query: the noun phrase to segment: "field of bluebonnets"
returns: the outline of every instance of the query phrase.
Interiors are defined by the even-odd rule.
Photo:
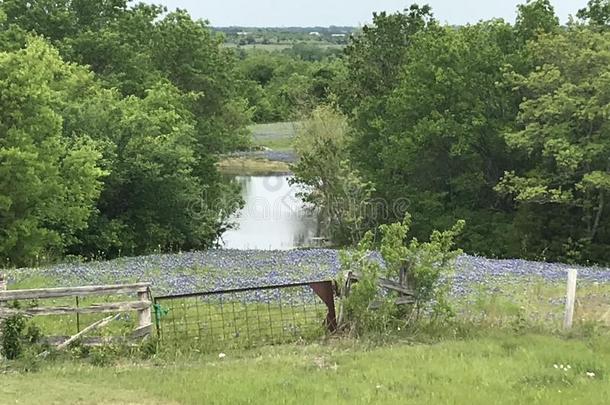
[[[7,270],[9,287],[61,286],[118,283],[144,281],[152,283],[154,296],[176,294],[335,279],[341,271],[338,251],[330,249],[310,249],[277,251],[245,250],[218,250],[119,258],[115,260],[83,263],[61,264],[45,267]],[[499,260],[463,255],[457,260],[455,273],[452,278],[452,296],[461,312],[476,316],[491,316],[495,312],[514,313],[524,312],[533,319],[555,323],[561,319],[564,301],[566,273],[570,267],[578,268],[577,317],[588,320],[610,322],[610,268],[572,266],[565,264],[537,262],[522,260]]]

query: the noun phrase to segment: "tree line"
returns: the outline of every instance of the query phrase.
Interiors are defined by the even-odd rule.
[[[447,229],[459,219],[467,220],[459,245],[467,252],[492,257],[513,257],[586,263],[610,263],[610,30],[610,3],[606,0],[592,0],[565,26],[561,26],[549,0],[532,0],[518,6],[518,16],[514,25],[498,19],[460,27],[440,25],[430,7],[414,5],[399,14],[380,13],[351,40],[342,59],[347,72],[332,105],[318,109],[303,127],[297,146],[303,159],[294,167],[298,180],[312,188],[307,198],[325,211],[332,238],[343,243],[358,240],[364,230],[373,229],[377,223],[400,220],[408,210],[412,215],[412,232],[422,239],[434,229]]]

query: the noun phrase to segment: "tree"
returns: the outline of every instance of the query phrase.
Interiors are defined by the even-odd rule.
[[[455,315],[447,299],[451,276],[454,270],[455,260],[463,252],[455,247],[455,239],[462,231],[465,225],[465,221],[459,221],[449,229],[442,232],[436,230],[429,236],[429,242],[421,242],[415,238],[407,240],[412,218],[407,213],[402,221],[379,226],[376,230],[367,232],[354,250],[341,251],[342,269],[359,275],[358,283],[352,284],[349,293],[341,301],[341,312],[344,316],[341,327],[347,327],[353,332],[360,334],[370,332],[387,333],[415,326],[421,320],[420,315],[429,315],[429,321],[440,325]],[[413,304],[397,304],[398,294],[393,291],[379,292],[379,277],[402,282],[400,273],[405,269],[409,287],[413,290]],[[374,251],[379,252],[383,262],[370,253]],[[376,302],[376,309],[371,311],[371,305]]]
[[[367,228],[367,208],[372,190],[371,184],[363,181],[346,158],[346,147],[348,127],[346,118],[330,106],[319,106],[299,128],[295,142],[295,149],[300,159],[293,167],[295,178],[294,182],[302,185],[306,191],[302,193],[305,201],[312,204],[318,209],[325,229],[335,243],[356,243]]]
[[[213,35],[204,21],[199,20],[195,21],[184,11],[178,10],[167,15],[156,24],[156,34],[151,45],[152,60],[163,75],[182,91],[199,93],[199,97],[192,104],[191,110],[197,122],[197,135],[198,149],[207,151],[224,152],[242,148],[249,144],[245,126],[251,121],[246,109],[246,101],[240,96],[236,74],[235,58],[232,51],[222,46],[222,37]]]
[[[90,176],[80,176],[97,193],[89,192],[87,211],[66,217],[39,220],[49,228],[68,228],[60,238],[41,242],[31,252],[54,248],[58,254],[66,252],[92,257],[114,257],[122,252],[141,253],[162,250],[205,248],[211,246],[228,225],[228,217],[240,204],[236,188],[222,179],[215,166],[217,153],[247,145],[245,126],[249,121],[248,111],[241,95],[232,53],[221,46],[221,39],[210,32],[205,22],[192,20],[188,14],[180,11],[163,15],[164,7],[141,4],[129,7],[127,1],[115,0],[96,1],[78,0],[52,2],[37,0],[27,3],[8,0],[1,4],[0,45],[3,49],[21,49],[20,35],[42,35],[49,39],[66,59],[89,66],[95,75],[73,65],[66,65],[80,74],[64,77],[59,68],[50,73],[49,84],[61,97],[55,97],[53,111],[56,121],[45,124],[51,132],[57,125],[66,141],[62,145],[91,151],[90,159],[81,164],[82,171],[93,165],[105,175],[93,181]],[[14,260],[31,257],[30,252],[14,249]],[[73,198],[86,191],[82,185],[71,184],[75,191]],[[34,221],[38,212],[25,212],[24,217]],[[50,181],[45,192],[59,194]],[[23,162],[26,172],[35,161]],[[66,165],[60,170],[62,175],[71,173]],[[12,113],[11,106],[6,106],[6,114]],[[70,202],[64,212],[70,213]]]
[[[387,99],[393,90],[399,85],[402,69],[409,59],[409,52],[418,33],[438,30],[438,25],[433,18],[430,7],[413,5],[402,13],[389,14],[385,13],[374,14],[372,25],[364,27],[361,34],[355,36],[344,52],[347,69],[346,85],[338,96],[342,110],[351,116],[351,124],[354,128],[356,136],[352,144],[351,153],[352,160],[358,163],[360,169],[366,172],[371,172],[383,165],[381,155],[383,147],[378,137],[378,118],[384,116]]]
[[[12,264],[32,264],[40,255],[61,255],[74,240],[76,233],[85,228],[101,189],[101,179],[105,173],[98,165],[101,155],[94,141],[85,133],[64,133],[61,113],[64,105],[72,103],[68,89],[77,85],[84,91],[95,91],[96,86],[91,76],[86,70],[63,62],[56,51],[40,39],[30,38],[25,49],[17,51],[0,53],[0,147],[0,256]]]
[[[577,14],[578,18],[589,21],[589,24],[604,28],[608,28],[610,25],[610,0],[589,0],[586,8],[580,9]]]
[[[523,41],[534,39],[541,33],[549,33],[555,31],[559,26],[559,20],[555,14],[554,9],[549,0],[527,0],[526,4],[517,5],[518,12],[515,27],[516,30]]]
[[[414,35],[430,26],[435,26],[436,23],[432,16],[431,8],[426,5],[421,7],[415,4],[401,13],[387,14],[386,12],[374,13],[372,25],[364,26],[361,33],[355,36],[346,49],[345,53],[350,73],[351,80],[354,84],[352,96],[357,99],[364,97],[382,95],[395,86],[396,80],[401,68],[405,62],[408,50]]]
[[[518,61],[518,45],[513,28],[502,21],[491,21],[457,29],[450,27],[429,28],[412,36],[393,90],[371,102],[365,100],[355,109],[353,139],[350,145],[351,159],[366,179],[375,185],[375,196],[394,206],[393,202],[409,199],[409,210],[413,215],[413,233],[422,239],[434,229],[446,227],[463,217],[470,224],[462,243],[467,250],[479,253],[497,252],[498,247],[505,252],[512,248],[509,205],[504,204],[492,190],[503,173],[515,163],[502,138],[502,130],[515,118],[519,98],[498,85],[503,79],[501,70],[506,63]],[[392,220],[399,220],[404,214],[404,207],[390,211]],[[494,246],[488,242],[492,234],[498,238]]]
[[[560,256],[568,245],[577,244],[584,256],[593,259],[602,255],[602,246],[610,243],[608,199],[610,195],[610,145],[608,112],[610,108],[610,32],[596,33],[580,27],[572,27],[566,33],[540,36],[537,41],[529,44],[529,52],[536,66],[535,71],[525,75],[514,72],[509,76],[514,87],[523,97],[518,118],[519,127],[505,135],[508,145],[526,155],[530,164],[505,173],[496,189],[502,193],[513,196],[517,202],[533,209],[541,219],[550,216],[561,219],[561,226],[548,225],[552,233],[549,254]]]
[[[245,147],[248,143],[246,126],[250,121],[245,101],[240,95],[232,51],[221,46],[222,38],[211,33],[206,22],[192,19],[185,11],[178,10],[164,15],[165,7],[141,3],[130,6],[128,0],[63,0],[59,1],[35,0],[28,2],[17,0],[6,0],[1,4],[7,16],[7,23],[22,30],[46,37],[58,48],[65,59],[91,67],[107,88],[118,88],[124,96],[135,95],[142,98],[160,80],[170,80],[180,91],[202,93],[189,107],[197,120],[197,140],[202,151],[224,152]]]
[[[133,96],[122,99],[112,92],[98,100],[86,102],[78,112],[70,113],[70,126],[87,129],[100,137],[100,144],[105,145],[103,161],[111,173],[104,179],[104,187],[88,228],[79,234],[80,243],[74,245],[71,250],[79,255],[112,257],[121,253],[138,254],[161,250],[190,249],[211,247],[228,225],[228,217],[241,203],[236,189],[225,185],[214,167],[214,160],[210,154],[200,155],[197,148],[196,121],[188,107],[196,98],[195,94],[184,94],[168,82],[150,89],[143,99]]]

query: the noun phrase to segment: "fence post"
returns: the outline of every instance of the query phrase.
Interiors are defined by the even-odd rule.
[[[577,269],[569,269],[568,272],[566,301],[564,321],[563,327],[566,331],[572,327],[574,310],[577,276]]]
[[[149,334],[152,326],[151,307],[149,306],[144,309],[138,311],[138,326],[136,330],[136,335],[142,335]],[[138,297],[140,301],[148,301],[150,295],[150,291],[147,287],[146,291],[138,292]]]
[[[2,273],[0,271],[0,292],[6,291],[7,287],[6,276]],[[1,310],[1,307],[5,306],[3,301],[0,301],[0,308]],[[1,312],[0,310],[0,322],[1,320],[2,322]],[[2,330],[0,330],[0,338],[2,335]]]

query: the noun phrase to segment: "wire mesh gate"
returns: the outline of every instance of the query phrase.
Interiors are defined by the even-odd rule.
[[[334,301],[335,291],[334,282],[322,281],[254,287],[155,297],[154,301],[155,317],[158,336],[164,343],[195,347],[200,350],[226,349],[243,348],[267,344],[284,343],[301,339],[311,339],[322,335],[327,331],[334,331],[336,327],[335,305]]]

